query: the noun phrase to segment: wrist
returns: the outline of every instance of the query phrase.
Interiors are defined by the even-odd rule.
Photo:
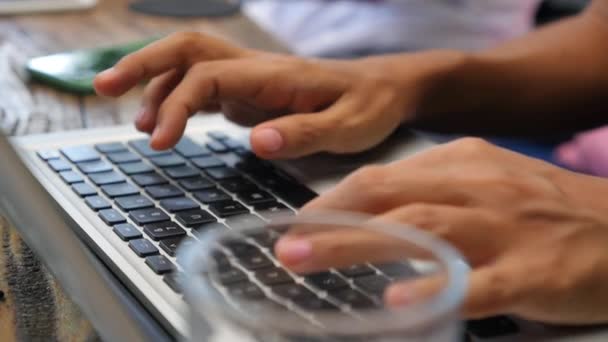
[[[451,50],[433,50],[424,52],[390,55],[361,59],[367,69],[371,69],[387,77],[394,82],[403,96],[409,98],[408,108],[404,108],[403,123],[414,123],[421,119],[419,115],[425,112],[426,103],[432,103],[433,99],[444,98],[447,84],[452,84],[471,59],[470,54],[461,51]]]

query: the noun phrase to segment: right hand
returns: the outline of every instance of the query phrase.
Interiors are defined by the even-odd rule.
[[[108,96],[120,96],[144,80],[151,79],[145,90],[142,110],[136,122],[138,129],[152,134],[152,148],[163,149],[173,146],[182,135],[188,118],[200,110],[212,110],[220,108],[229,119],[242,125],[255,126],[251,135],[251,144],[255,153],[264,158],[293,158],[317,152],[348,153],[362,151],[379,143],[404,121],[411,117],[425,84],[424,81],[437,60],[443,60],[443,56],[422,54],[344,61],[305,59],[287,55],[274,54],[242,48],[206,35],[197,33],[178,33],[154,43],[124,58],[113,67],[97,76],[95,86],[98,93]]]

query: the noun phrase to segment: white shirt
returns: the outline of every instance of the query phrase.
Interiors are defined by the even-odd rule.
[[[308,56],[336,56],[360,51],[379,52],[413,50],[433,48],[451,48],[471,50],[483,48],[522,34],[530,30],[533,24],[533,18],[540,0],[250,0],[245,3],[245,12],[265,29],[269,31],[298,54]]]

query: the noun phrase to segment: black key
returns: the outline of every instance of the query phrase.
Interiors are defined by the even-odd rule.
[[[191,162],[197,167],[203,169],[213,168],[217,167],[221,167],[225,165],[225,163],[220,159],[216,157],[210,156],[208,157],[199,157],[191,159]]]
[[[515,322],[504,316],[498,316],[479,320],[473,320],[467,321],[466,326],[467,330],[476,337],[483,338],[490,338],[502,336],[515,334],[519,332],[519,329]]]
[[[200,233],[209,231],[216,230],[228,229],[228,227],[223,224],[219,222],[213,222],[209,223],[198,225],[191,227],[193,229]]]
[[[394,263],[376,264],[372,265],[378,269],[386,275],[394,279],[401,279],[412,278],[418,276],[418,274],[414,268],[411,265],[404,262],[392,262]]]
[[[184,238],[183,234],[182,236],[164,239],[160,241],[159,245],[165,252],[171,256],[175,256],[175,253],[177,249],[181,244],[184,239]]]
[[[256,181],[270,189],[286,202],[294,207],[299,208],[317,196],[317,194],[305,186],[299,183],[293,178],[278,170],[266,167],[266,168],[246,170],[246,171],[253,176]]]
[[[76,183],[72,185],[72,190],[81,197],[91,196],[97,194],[97,191],[90,185],[86,183]]]
[[[216,252],[213,252],[213,257],[214,261],[213,268],[221,272],[232,269],[232,265],[230,261],[227,256],[223,253],[218,251],[214,251]]]
[[[195,177],[197,178],[192,178],[184,179],[179,181],[179,184],[183,187],[188,191],[194,191],[212,188],[216,186],[213,183],[206,179],[201,177]]]
[[[257,228],[261,228],[266,227],[266,223],[258,217],[252,214],[247,214],[245,215],[241,215],[234,217],[232,217],[226,220],[226,224],[231,228],[235,230],[243,230]]]
[[[150,147],[150,140],[146,138],[142,139],[129,141],[129,145],[133,147],[137,152],[146,157],[154,157],[169,154],[171,153],[171,150],[167,150],[159,151],[155,150]]]
[[[127,221],[126,220],[117,210],[113,209],[107,209],[99,211],[99,216],[107,225],[112,226],[113,226],[117,224],[124,223]]]
[[[245,273],[242,271],[233,267],[231,267],[221,271],[219,274],[219,278],[218,280],[224,285],[234,284],[237,283],[245,281],[248,279]]]
[[[208,204],[213,202],[230,200],[233,198],[221,190],[216,188],[211,189],[203,190],[193,193],[194,197],[203,203]]]
[[[347,277],[355,277],[365,275],[374,274],[376,273],[374,269],[373,269],[369,266],[364,264],[360,264],[358,265],[353,265],[347,268],[341,269],[339,271],[341,274]]]
[[[267,268],[274,267],[274,263],[260,251],[258,249],[257,253],[241,258],[239,258],[240,264],[249,270],[257,270]]]
[[[135,162],[129,163],[119,164],[119,167],[121,171],[128,175],[131,175],[142,174],[154,171],[154,170],[149,164],[139,161],[140,162]]]
[[[225,146],[219,142],[215,141],[211,141],[206,144],[206,147],[210,150],[215,153],[224,153],[229,152],[229,149]]]
[[[63,171],[59,173],[64,182],[68,183],[66,184],[71,184],[75,183],[82,182],[84,181],[83,177],[78,173],[74,171]]]
[[[42,160],[47,161],[54,159],[59,159],[60,157],[60,155],[58,151],[54,150],[39,150],[41,151],[37,151],[37,154]]]
[[[230,150],[234,150],[243,147],[243,144],[240,142],[229,138],[221,141],[221,142],[224,146]]]
[[[373,301],[358,291],[350,288],[329,292],[330,295],[340,301],[350,305],[352,307],[358,309],[362,309],[375,307],[376,305]]]
[[[125,177],[121,174],[114,171],[107,172],[97,173],[89,175],[90,180],[95,184],[99,186],[103,185],[120,183],[125,181]]]
[[[295,301],[293,302],[305,310],[316,311],[335,310],[339,310],[339,308],[327,301],[319,298],[310,298],[303,300]]]
[[[107,154],[108,159],[112,162],[116,164],[126,163],[137,162],[141,160],[139,156],[138,156],[132,152],[128,151],[123,151],[125,152],[119,152],[111,153]]]
[[[368,275],[364,276],[355,278],[354,279],[355,286],[356,285],[367,293],[375,297],[380,299],[383,297],[384,291],[391,282],[389,279],[381,275]]]
[[[278,235],[269,231],[262,230],[262,231],[246,234],[250,237],[260,245],[267,248],[273,249],[275,244],[277,241],[279,237]]]
[[[72,163],[78,163],[90,161],[99,160],[100,156],[96,150],[90,146],[75,146],[71,147],[67,147],[60,150],[62,154],[68,158]]]
[[[281,284],[292,283],[293,279],[288,273],[283,270],[279,268],[270,268],[268,269],[263,269],[255,272],[255,276],[258,280],[264,284],[269,286]]]
[[[155,165],[159,167],[164,168],[178,166],[183,165],[185,164],[185,160],[181,157],[175,153],[171,153],[171,154],[149,158],[150,161]]]
[[[164,177],[154,172],[151,173],[147,173],[134,175],[131,177],[134,182],[140,186],[144,187],[147,186],[156,185],[160,185],[168,183],[168,182]],[[130,164],[126,164],[124,165],[128,165]]]
[[[199,176],[199,171],[189,166],[187,166],[183,165],[183,166],[174,167],[165,169],[165,173],[170,177],[173,179],[180,179],[192,177]]]
[[[165,256],[161,255],[154,255],[146,258],[145,263],[157,274],[164,274],[172,272],[176,268]]]
[[[228,167],[216,167],[218,168],[214,168],[206,169],[205,171],[208,176],[215,180],[220,181],[226,180],[232,178],[240,177],[240,175],[235,169]]]
[[[237,284],[227,287],[229,292],[232,296],[242,298],[248,300],[261,300],[266,298],[265,293],[256,285],[250,282],[245,283]]]
[[[250,256],[258,255],[260,251],[256,246],[247,242],[241,241],[228,241],[224,242],[224,246],[231,251],[234,256],[238,258],[246,258]]]
[[[48,162],[49,166],[56,172],[67,171],[72,169],[71,165],[67,162],[61,159],[53,159]]]
[[[106,153],[110,153],[126,151],[127,149],[125,145],[119,142],[114,142],[110,143],[104,143],[95,145],[95,149],[100,152],[106,154]]]
[[[329,272],[323,272],[319,273],[313,274],[306,276],[306,280],[321,290],[330,291],[348,287],[349,285],[346,281],[337,275],[333,273]]]
[[[142,238],[142,233],[136,228],[132,225],[128,223],[123,223],[125,224],[119,224],[115,226],[114,226],[113,230],[122,240],[127,241],[134,239],[138,239]]]
[[[220,140],[229,139],[229,136],[224,133],[220,131],[211,131],[207,133],[208,136],[215,140]]]
[[[178,278],[176,274],[173,273],[169,273],[171,274],[168,274],[163,277],[163,281],[175,292],[179,294],[180,293],[182,292],[182,288],[179,282],[178,283]]]
[[[187,232],[177,224],[172,222],[162,222],[160,223],[149,224],[144,226],[144,232],[154,240],[156,241],[168,238],[171,238],[179,236],[185,236]]]
[[[87,174],[105,172],[110,171],[112,170],[112,166],[108,163],[102,160],[98,160],[96,161],[81,163],[77,164],[77,166],[81,172]]]
[[[228,191],[233,193],[259,189],[255,184],[248,180],[241,177],[240,177],[220,182],[221,186]]]
[[[303,286],[295,283],[290,284],[282,285],[272,287],[272,291],[279,296],[291,300],[300,298],[300,299],[304,298],[309,299],[318,297],[314,293]]]
[[[265,191],[261,190],[253,190],[249,191],[239,192],[237,195],[240,200],[249,205],[253,205],[261,203],[276,202],[275,198],[269,193]]]
[[[172,213],[182,211],[195,209],[200,208],[200,205],[191,199],[186,197],[175,198],[165,199],[160,201],[160,206],[166,210]]]
[[[92,209],[96,211],[104,209],[108,209],[111,208],[111,204],[108,201],[101,197],[96,195],[94,196],[90,196],[85,198],[85,203]]]
[[[108,185],[101,186],[102,192],[108,196],[112,198],[122,196],[127,196],[132,195],[139,194],[139,189],[134,186],[130,183],[125,182],[125,183],[112,184]]]
[[[158,208],[151,208],[149,209],[145,209],[135,210],[130,212],[129,216],[136,224],[141,226],[143,225],[160,222],[169,221],[170,218],[165,212]]]
[[[207,211],[200,209],[196,210],[192,210],[178,213],[176,216],[177,221],[183,225],[187,227],[193,227],[208,223],[216,222],[216,219],[210,214]]]
[[[184,192],[178,188],[170,184],[164,184],[166,185],[161,185],[149,186],[145,188],[146,192],[155,199],[161,199],[166,198],[183,196]]]
[[[135,239],[129,241],[129,247],[140,257],[144,257],[152,255],[155,255],[159,253],[158,249],[148,240],[141,238],[143,239]]]
[[[254,207],[259,215],[268,220],[272,220],[276,218],[295,215],[294,211],[286,207],[284,204],[276,202],[261,202],[263,203],[258,203],[254,205]]]
[[[243,146],[233,149],[233,152],[239,156],[242,157],[249,157],[254,156],[253,152],[247,148]]]
[[[239,215],[249,213],[249,210],[241,204],[231,200],[226,201],[214,202],[209,204],[209,208],[211,212],[218,216],[223,218],[231,216]]]
[[[207,156],[211,155],[211,152],[207,149],[201,146],[194,142],[190,139],[184,136],[178,143],[175,147],[176,152],[183,156],[183,157],[190,158],[194,157]]]
[[[154,207],[154,203],[147,198],[141,195],[137,195],[133,196],[119,197],[115,201],[119,208],[124,211],[129,211]]]

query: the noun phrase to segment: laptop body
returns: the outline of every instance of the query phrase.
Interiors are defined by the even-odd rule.
[[[0,209],[14,224],[28,244],[39,254],[92,321],[101,335],[122,332],[129,334],[129,340],[157,340],[188,337],[187,309],[178,287],[173,281],[166,265],[180,269],[168,241],[174,241],[176,236],[165,237],[178,231],[190,237],[197,228],[215,226],[230,227],[231,212],[246,209],[248,214],[264,220],[269,212],[259,209],[270,206],[295,212],[307,200],[328,190],[348,173],[364,164],[387,162],[404,158],[435,145],[430,141],[400,131],[377,149],[355,156],[337,156],[319,155],[295,161],[270,164],[263,162],[266,176],[270,166],[275,179],[257,178],[254,168],[242,168],[239,162],[252,156],[247,148],[247,130],[227,122],[219,115],[194,118],[189,124],[186,134],[190,142],[178,145],[175,151],[157,154],[144,148],[145,136],[129,126],[29,136],[14,138],[12,142],[24,165],[15,158],[12,147],[0,139],[0,156],[9,156],[0,168],[2,190]],[[469,339],[473,341],[601,341],[608,339],[608,329],[561,329],[505,317],[468,323]],[[100,288],[90,287],[83,295],[81,278],[65,273],[66,267],[88,275],[97,274],[96,283],[104,285]],[[243,197],[234,180],[242,176],[262,192],[263,202],[250,191]],[[191,210],[202,210],[209,214],[208,222],[195,226],[188,221]],[[156,224],[154,215],[168,214],[175,229],[171,234],[166,225]],[[99,308],[91,299],[103,298],[114,305],[98,312],[89,308]],[[118,317],[115,311],[123,314],[129,328],[112,326]],[[230,332],[219,332],[211,327],[209,336],[230,336]],[[44,211],[30,210],[32,202],[44,206]],[[194,202],[200,209],[180,210]],[[215,201],[217,196],[228,196],[229,200]],[[221,192],[210,191],[209,183]],[[21,192],[28,185],[36,189]],[[50,223],[53,229],[42,229]],[[50,255],[48,243],[54,247]],[[36,215],[24,215],[29,212],[40,213]],[[196,341],[207,337],[195,336]],[[235,335],[230,340],[239,340]]]

